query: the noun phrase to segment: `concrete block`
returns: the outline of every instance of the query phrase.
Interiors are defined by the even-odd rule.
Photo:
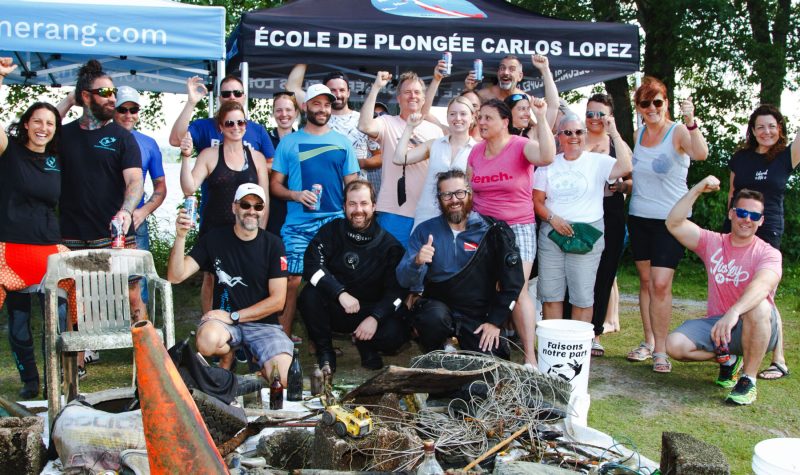
[[[26,417],[22,418],[10,417],[0,418],[0,462],[0,475],[32,475],[39,474],[46,463],[46,452],[42,437],[44,426],[44,419],[37,417]]]
[[[730,475],[730,468],[726,458],[718,447],[707,443],[687,434],[670,432],[663,432],[662,437],[662,447],[660,469],[662,473],[676,475]]]

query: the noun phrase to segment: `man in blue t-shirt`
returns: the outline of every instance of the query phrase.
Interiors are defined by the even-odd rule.
[[[303,259],[306,248],[321,226],[334,219],[343,217],[343,185],[356,179],[359,169],[355,152],[348,138],[328,127],[333,102],[336,98],[324,84],[315,84],[308,88],[305,101],[307,117],[307,125],[295,133],[285,136],[281,141],[276,152],[270,182],[270,190],[272,194],[288,202],[287,216],[281,232],[287,255],[289,276],[286,302],[281,320],[284,330],[290,335],[296,307],[297,292],[303,271]],[[321,193],[318,197],[312,190],[314,185],[321,185]]]

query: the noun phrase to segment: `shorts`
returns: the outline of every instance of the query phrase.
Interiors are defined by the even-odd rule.
[[[288,265],[288,271],[290,275],[303,275],[303,268],[304,254],[310,242],[322,226],[331,221],[343,216],[339,214],[293,224],[285,223],[281,230],[281,235],[285,248]]]
[[[404,216],[392,213],[380,212],[377,215],[378,224],[398,240],[403,247],[407,248],[409,239],[414,223],[414,218]]]
[[[284,353],[289,355],[293,355],[294,345],[284,331],[281,325],[252,322],[244,322],[234,326],[218,320],[206,320],[199,325],[201,326],[213,321],[224,326],[230,336],[229,345],[233,348],[245,345],[258,360],[258,364],[261,368],[274,357]]]
[[[536,256],[536,232],[535,223],[528,223],[524,224],[515,224],[510,226],[515,235],[516,243],[522,260],[531,264]]]
[[[632,253],[635,261],[650,261],[650,266],[676,269],[684,255],[685,248],[680,243],[668,230],[664,220],[644,218],[629,215],[628,224]]]
[[[718,315],[705,318],[687,320],[674,330],[673,333],[681,333],[694,343],[697,349],[714,353],[714,344],[710,337],[711,329],[722,316]],[[743,325],[741,319],[731,332],[731,340],[728,345],[730,354],[743,355],[742,338]],[[771,333],[768,345],[767,352],[773,351],[777,343],[778,335],[778,317],[777,310],[773,305],[770,320]]]
[[[566,253],[553,241],[548,237],[548,233],[553,229],[549,223],[542,222],[539,233],[538,260],[539,271],[537,285],[537,296],[543,302],[563,302],[566,291],[569,287],[569,303],[577,307],[586,308],[594,305],[594,288],[598,266],[605,246],[603,238],[598,239],[589,253],[585,254],[578,254]],[[603,219],[589,224],[598,229],[604,230]]]

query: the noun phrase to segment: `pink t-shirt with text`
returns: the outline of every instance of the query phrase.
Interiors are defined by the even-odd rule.
[[[532,199],[532,187],[534,167],[525,157],[523,151],[529,139],[519,136],[511,136],[509,141],[497,156],[489,159],[485,156],[486,142],[482,141],[474,146],[468,159],[468,166],[472,171],[471,186],[473,191],[474,209],[481,214],[512,224],[527,224],[535,221]]]
[[[741,296],[759,270],[768,269],[782,276],[782,257],[779,251],[756,236],[750,245],[742,247],[734,247],[731,243],[730,234],[722,234],[706,230],[702,230],[701,236],[697,247],[694,252],[701,258],[705,265],[708,277],[708,316],[714,316],[723,315]],[[774,300],[775,288],[768,294],[768,300],[774,307]]]

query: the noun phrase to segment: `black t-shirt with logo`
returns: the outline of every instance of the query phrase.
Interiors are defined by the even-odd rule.
[[[0,241],[24,244],[55,244],[60,242],[59,226],[55,211],[59,199],[61,184],[61,163],[58,157],[32,151],[10,139],[6,149],[0,158]]]
[[[86,130],[80,128],[78,120],[63,126],[61,135],[62,185],[60,203],[60,222],[62,238],[70,239],[93,240],[110,237],[109,224],[112,218],[122,207],[126,187],[122,171],[129,168],[141,168],[141,155],[139,147],[133,135],[122,127],[112,122],[96,130]],[[129,235],[134,234],[133,225],[129,230]]]
[[[764,196],[765,201],[763,230],[772,230],[782,234],[784,229],[784,196],[788,180],[793,172],[790,149],[788,146],[771,161],[767,161],[765,154],[760,154],[750,149],[737,151],[730,160],[728,167],[735,175],[734,180],[734,195],[744,188],[761,192]]]
[[[283,243],[277,236],[260,229],[256,238],[249,241],[243,241],[236,236],[232,226],[211,229],[200,238],[189,254],[198,264],[201,270],[212,273],[214,277],[213,304],[211,308],[225,310],[230,312],[241,310],[269,297],[268,281],[273,278],[288,277],[287,264]],[[279,312],[261,318],[260,323],[278,324]]]

